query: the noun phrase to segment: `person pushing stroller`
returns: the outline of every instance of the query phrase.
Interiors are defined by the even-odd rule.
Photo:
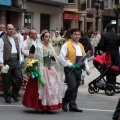
[[[106,27],[107,31],[107,32],[102,35],[99,43],[98,46],[99,47],[101,51],[110,53],[112,62],[112,64],[117,66],[118,64],[119,51],[120,41],[120,36],[115,33],[114,30],[114,26],[110,23],[108,23]],[[106,76],[107,82],[111,84],[114,84],[116,81],[116,75],[111,74],[111,71],[109,71],[109,72]],[[111,80],[112,78],[112,82]]]

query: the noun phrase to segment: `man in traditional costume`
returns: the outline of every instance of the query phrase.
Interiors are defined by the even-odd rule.
[[[8,73],[4,74],[2,74],[3,80],[3,90],[4,98],[6,102],[7,103],[11,103],[11,98],[12,98],[17,102],[19,101],[18,96],[18,95],[20,88],[22,80],[22,74],[20,64],[20,52],[21,54],[20,44],[17,37],[13,36],[14,32],[14,26],[12,24],[8,24],[6,28],[6,30],[7,34],[3,35],[1,39],[0,37],[0,65],[1,69],[4,65],[9,65],[9,68]],[[12,82],[12,91],[10,90],[10,86]],[[12,74],[12,78],[11,80],[11,76]]]
[[[80,84],[81,78],[81,74],[83,67],[82,67],[83,65],[79,67],[75,67],[73,71],[73,67],[70,66],[74,66],[75,63],[79,63],[78,62],[85,54],[84,48],[82,44],[80,42],[79,44],[80,35],[80,31],[76,28],[72,29],[71,30],[71,35],[70,33],[71,39],[68,40],[62,47],[60,52],[59,59],[60,63],[64,66],[65,77],[66,81],[68,87],[65,93],[65,95],[63,99],[63,105],[62,109],[65,111],[68,111],[68,106],[67,106],[69,103],[69,111],[80,112],[84,111],[82,110],[77,108],[76,100],[77,96],[78,88]],[[88,75],[89,73],[90,75],[89,68],[89,67],[87,63],[87,59],[85,62],[85,68],[83,69],[86,69]]]
[[[35,49],[37,45],[39,41],[38,42],[37,35],[37,31],[33,29],[34,30],[30,30],[29,34],[29,38],[23,42],[22,53],[26,56],[30,55],[29,54],[29,51],[32,45],[36,46],[35,47]]]

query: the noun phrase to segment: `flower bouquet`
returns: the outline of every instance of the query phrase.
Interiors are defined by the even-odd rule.
[[[94,51],[90,50],[77,62],[79,63],[76,63],[71,66],[68,67],[72,69],[69,73],[69,74],[76,68],[80,68],[84,63],[87,57],[88,58],[93,52]]]
[[[38,60],[33,59],[28,61],[27,62],[25,65],[25,67],[24,72],[29,74],[32,79],[37,78],[38,82],[42,85],[44,86],[46,84],[44,79],[43,79],[40,71],[38,66],[39,64]]]
[[[3,74],[8,73],[9,67],[10,66],[6,65],[0,70],[0,73],[5,73]]]

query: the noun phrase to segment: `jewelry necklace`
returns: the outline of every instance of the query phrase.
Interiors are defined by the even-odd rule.
[[[43,44],[47,49],[49,46],[49,44],[46,44],[44,41]]]

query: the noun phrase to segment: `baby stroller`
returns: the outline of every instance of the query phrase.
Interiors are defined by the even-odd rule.
[[[94,65],[100,73],[100,76],[95,79],[88,84],[88,89],[89,93],[93,94],[94,93],[98,93],[100,89],[101,90],[104,90],[107,95],[111,96],[115,94],[116,93],[120,93],[120,83],[118,82],[108,83],[108,81],[104,78],[108,73],[110,70],[111,74],[118,76],[120,74],[120,70],[118,66],[112,65],[111,58],[110,54],[108,53],[104,53],[101,55],[96,55],[98,56],[94,57],[93,62]]]

